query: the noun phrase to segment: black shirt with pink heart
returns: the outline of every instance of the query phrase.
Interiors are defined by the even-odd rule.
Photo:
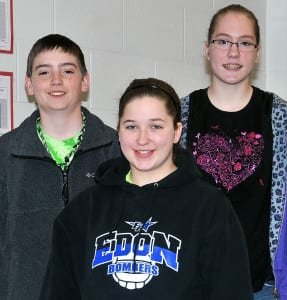
[[[253,94],[248,104],[241,110],[234,112],[228,112],[217,109],[210,101],[206,89],[197,90],[190,94],[187,134],[186,144],[188,149],[192,152],[196,162],[206,179],[225,191],[231,201],[244,230],[246,237],[249,255],[253,287],[254,291],[260,290],[263,284],[271,271],[268,240],[272,161],[272,139],[271,116],[272,99],[269,94],[253,86]]]

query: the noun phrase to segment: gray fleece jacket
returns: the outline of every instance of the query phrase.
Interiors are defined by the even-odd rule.
[[[83,140],[70,165],[68,170],[65,174],[55,163],[45,149],[38,137],[35,124],[40,111],[36,111],[29,117],[16,129],[6,134],[0,138],[0,300],[34,300],[38,299],[50,251],[52,222],[64,206],[64,200],[69,201],[85,189],[94,184],[94,174],[99,164],[109,159],[120,155],[120,151],[116,131],[106,125],[97,117],[84,108],[82,109],[86,117],[86,130]]]

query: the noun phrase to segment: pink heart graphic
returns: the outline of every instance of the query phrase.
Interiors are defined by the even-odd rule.
[[[200,133],[196,135],[196,140],[193,144],[193,154],[199,167],[202,169],[213,177],[216,183],[222,185],[228,192],[247,178],[254,173],[256,169],[260,164],[262,157],[264,147],[264,143],[262,135],[251,132],[250,133],[242,132],[241,135],[232,139],[224,137],[220,135],[212,133],[201,135]]]

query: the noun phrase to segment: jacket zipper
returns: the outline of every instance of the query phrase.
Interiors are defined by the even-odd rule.
[[[65,207],[67,205],[69,201],[69,197],[68,182],[68,168],[64,170],[60,170],[62,171],[63,180],[62,189],[62,197],[64,204]]]
[[[21,158],[26,157],[33,158],[33,159],[46,161],[53,164],[54,165],[59,168],[62,174],[63,181],[62,188],[62,198],[65,206],[68,204],[69,200],[68,180],[68,171],[69,167],[64,170],[63,170],[58,166],[55,163],[52,159],[48,157],[42,158],[35,156],[24,156],[15,154],[11,154],[15,157],[17,157]],[[74,157],[77,155],[79,155],[78,152],[77,152]]]

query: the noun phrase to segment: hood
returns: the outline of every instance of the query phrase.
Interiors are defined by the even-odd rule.
[[[175,161],[178,169],[158,182],[154,182],[143,186],[139,186],[125,182],[126,175],[130,169],[129,162],[124,158],[119,158],[108,161],[102,164],[98,169],[95,178],[96,182],[108,193],[109,197],[113,197],[117,205],[117,209],[113,212],[115,219],[110,234],[116,231],[120,231],[127,221],[131,220],[136,222],[140,222],[143,226],[136,232],[140,235],[142,234],[145,226],[149,224],[155,215],[164,214],[165,206],[158,212],[157,202],[163,200],[168,202],[168,194],[176,195],[177,191],[184,185],[183,189],[194,181],[199,178],[199,174],[195,166],[192,156],[186,152],[178,154]],[[139,245],[135,243],[135,254]],[[135,259],[136,255],[132,257]]]
[[[182,150],[178,151],[175,159],[175,163],[178,168],[176,171],[170,174],[158,182],[157,183],[158,188],[169,188],[187,184],[190,183],[197,178],[201,176],[197,168],[193,157],[186,150],[180,149]],[[125,178],[130,169],[129,162],[124,158],[120,157],[115,159],[110,160],[100,165],[96,173],[95,179],[97,183],[104,185],[111,186],[115,186],[132,185],[126,182]],[[154,186],[154,182],[141,187],[144,188],[151,188]]]

